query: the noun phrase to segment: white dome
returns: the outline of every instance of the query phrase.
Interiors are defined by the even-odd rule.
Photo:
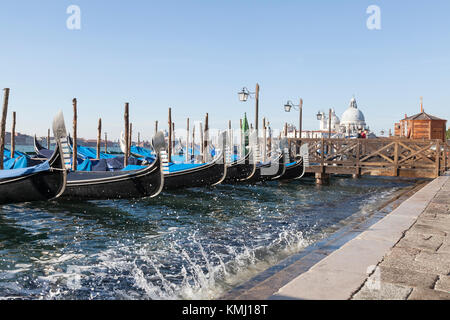
[[[340,124],[344,126],[349,125],[364,126],[366,125],[365,120],[365,118],[362,112],[357,108],[356,99],[354,98],[353,97],[350,103],[350,106],[342,115]]]

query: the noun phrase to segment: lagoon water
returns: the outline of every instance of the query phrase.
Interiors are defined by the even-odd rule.
[[[333,178],[330,186],[318,187],[309,179],[287,183],[272,182],[254,186],[243,185],[239,186],[222,185],[214,188],[196,188],[162,194],[154,199],[75,202],[59,201],[0,206],[0,298],[12,299],[214,299],[292,254],[336,231],[352,219],[364,216],[399,189],[413,184],[413,182],[388,178],[373,177],[359,179]]]

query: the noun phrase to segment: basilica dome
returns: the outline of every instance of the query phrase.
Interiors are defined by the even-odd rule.
[[[349,107],[343,114],[341,118],[340,125],[345,127],[349,127],[364,128],[366,126],[364,114],[359,110],[357,106],[356,99],[352,98],[350,102],[350,106]]]

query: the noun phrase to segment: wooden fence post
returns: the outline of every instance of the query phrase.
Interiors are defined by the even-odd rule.
[[[444,172],[447,171],[448,161],[448,147],[447,143],[444,143]]]
[[[399,144],[397,140],[396,140],[394,144],[394,161],[393,176],[398,176],[398,169],[399,151]]]
[[[441,153],[440,140],[436,140],[436,164],[435,175],[437,178],[440,174],[440,163]]]
[[[354,175],[353,174],[353,178],[359,178],[361,173],[360,168],[360,141],[361,140],[357,139],[356,156],[356,171]]]

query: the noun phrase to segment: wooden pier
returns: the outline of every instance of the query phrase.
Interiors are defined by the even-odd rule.
[[[450,146],[441,140],[415,140],[396,137],[398,138],[356,139],[328,139],[324,138],[290,139],[291,146],[302,144],[309,144],[309,159],[310,165],[305,172],[315,173],[318,184],[327,183],[330,174],[337,174],[350,175],[357,177],[364,175],[421,178],[436,178],[448,170]]]

